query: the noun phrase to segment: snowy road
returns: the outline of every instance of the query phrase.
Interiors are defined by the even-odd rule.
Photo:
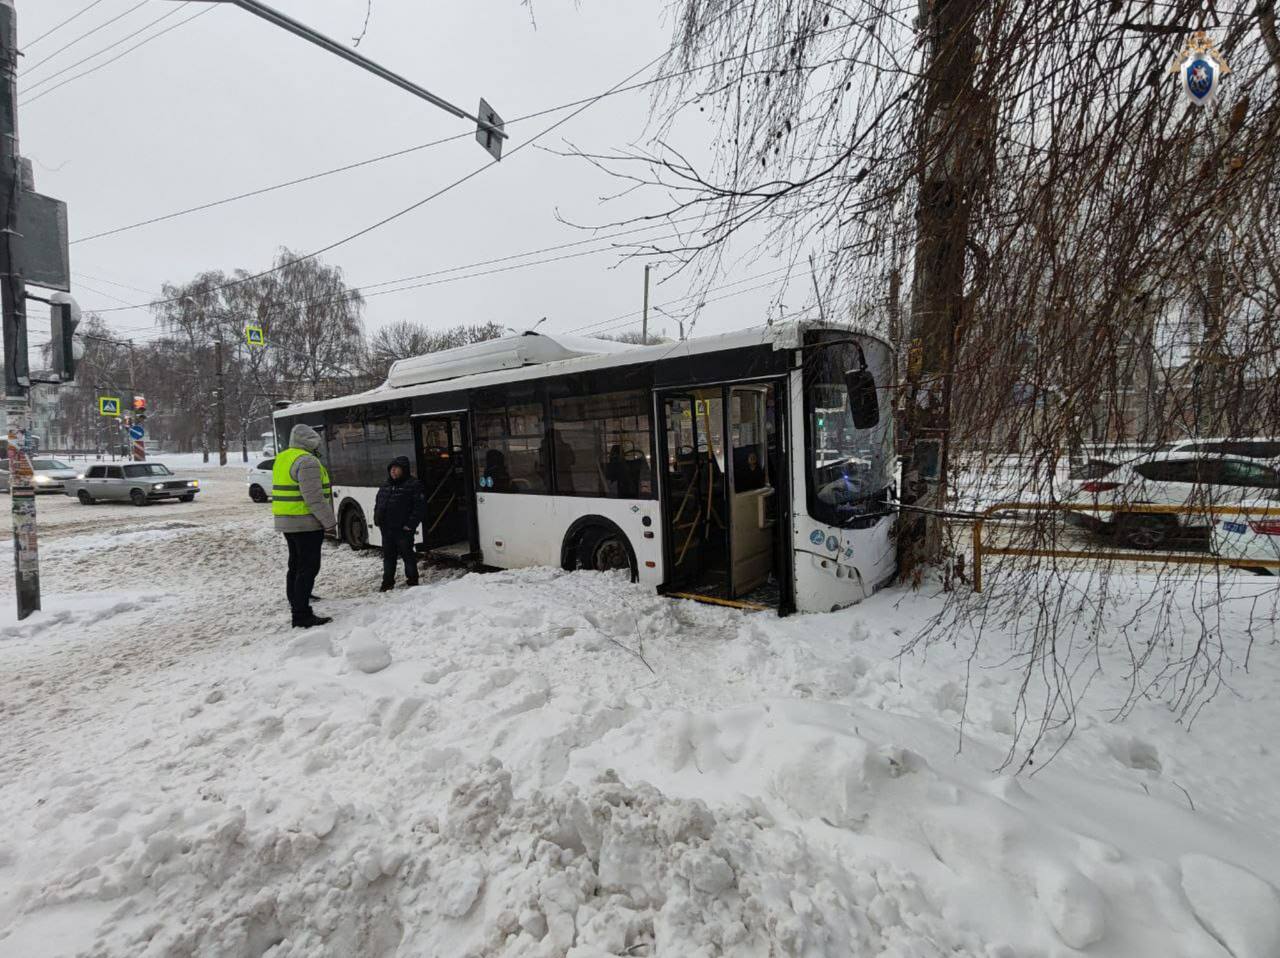
[[[416,956],[887,956],[1272,958],[1280,952],[1280,820],[1276,733],[1280,728],[1280,680],[1272,582],[1239,579],[1222,610],[1230,684],[1189,730],[1154,696],[1120,725],[1109,721],[1126,688],[1132,629],[1123,607],[1103,640],[1074,735],[1053,764],[1033,777],[996,772],[1013,738],[1018,680],[999,632],[971,662],[963,634],[923,656],[896,657],[905,639],[941,608],[938,597],[893,590],[852,611],[784,620],[664,600],[614,577],[540,569],[476,576],[436,573],[424,588],[378,596],[379,557],[328,550],[318,588],[334,626],[291,633],[282,594],[284,546],[233,470],[209,470],[197,503],[140,509],[40,499],[46,612],[23,624],[0,618],[0,955],[27,958],[280,958]],[[1258,630],[1248,673],[1242,669],[1249,610]],[[1045,740],[1046,751],[1067,742],[1062,729]]]
[[[194,470],[201,479],[203,490],[193,503],[164,502],[140,509],[129,504],[82,505],[64,496],[43,496],[38,500],[44,618],[34,623],[0,625],[0,636],[14,640],[40,636],[51,620],[76,639],[51,650],[45,642],[10,641],[8,667],[0,677],[0,712],[19,739],[13,759],[21,768],[32,755],[26,740],[39,726],[22,721],[30,709],[39,714],[55,713],[70,725],[99,722],[118,701],[121,682],[142,681],[164,689],[170,668],[183,667],[195,653],[229,654],[267,634],[287,631],[288,615],[283,596],[284,542],[271,531],[269,506],[249,502],[237,469]],[[342,609],[345,599],[367,595],[381,573],[377,555],[330,551],[321,582],[330,609]],[[13,560],[7,552],[0,567],[5,582],[11,581]]]

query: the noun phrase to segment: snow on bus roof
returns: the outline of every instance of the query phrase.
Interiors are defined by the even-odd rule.
[[[552,333],[527,332],[396,362],[386,383],[367,391],[330,399],[296,403],[275,412],[278,418],[409,396],[420,396],[619,366],[639,364],[751,346],[770,345],[776,350],[798,348],[805,329],[824,328],[823,324],[800,321],[789,321],[708,336],[644,346]],[[833,326],[829,328],[875,336],[865,331]],[[398,366],[404,375],[396,376]]]

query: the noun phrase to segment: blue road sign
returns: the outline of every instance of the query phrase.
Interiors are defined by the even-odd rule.
[[[140,440],[144,438],[145,434],[145,428],[141,425],[134,425],[129,428],[129,435],[132,440]]]

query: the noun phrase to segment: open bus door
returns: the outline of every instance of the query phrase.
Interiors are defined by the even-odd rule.
[[[790,523],[782,381],[671,390],[661,395],[660,457],[664,465],[663,497],[667,564],[665,591],[674,595],[753,609],[775,608],[785,613],[793,608],[789,553],[784,547]]]
[[[428,552],[455,558],[463,558],[475,552],[472,494],[468,464],[468,444],[466,414],[460,412],[427,416],[416,419],[415,437],[419,476],[426,490],[427,500],[427,518],[423,525],[423,542]]]

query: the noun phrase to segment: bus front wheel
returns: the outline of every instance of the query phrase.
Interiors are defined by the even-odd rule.
[[[592,527],[584,530],[580,541],[578,553],[578,567],[599,572],[627,571],[634,582],[637,572],[630,548],[623,533],[615,528],[599,527]]]

